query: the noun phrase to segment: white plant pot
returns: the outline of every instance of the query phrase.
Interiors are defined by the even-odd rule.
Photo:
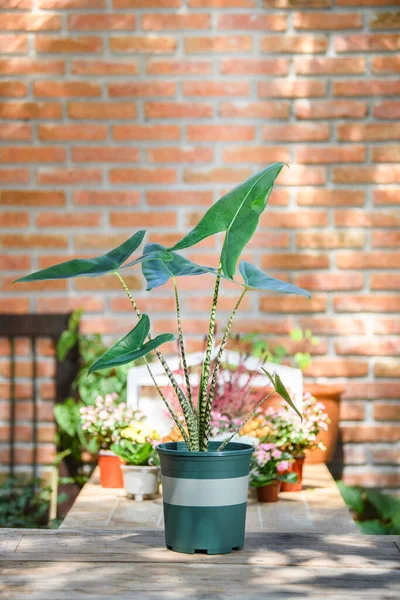
[[[127,494],[134,496],[136,501],[142,501],[145,495],[153,495],[158,493],[160,478],[160,468],[157,466],[144,466],[122,465],[123,476],[124,480],[124,487]]]

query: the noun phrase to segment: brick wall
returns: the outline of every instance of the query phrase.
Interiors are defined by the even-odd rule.
[[[0,47],[1,231],[0,265],[2,272],[0,311],[66,311],[83,305],[87,312],[83,329],[113,335],[126,332],[133,324],[128,304],[112,277],[11,288],[11,281],[19,274],[77,255],[89,256],[113,247],[140,227],[148,227],[150,240],[169,244],[181,236],[221,193],[265,164],[279,159],[292,165],[284,171],[246,257],[274,274],[313,290],[312,304],[297,298],[248,296],[235,330],[270,333],[271,343],[288,343],[288,331],[296,324],[310,328],[321,338],[309,376],[348,381],[342,415],[347,482],[400,487],[399,459],[400,249],[399,223],[400,91],[400,4],[398,0],[193,0],[51,0],[2,0]],[[192,347],[197,347],[206,328],[208,294],[204,278],[182,282],[182,296]],[[152,315],[158,330],[171,330],[173,302],[168,289],[164,288],[139,304]],[[215,265],[217,250],[214,239],[208,239],[189,255],[199,262]],[[226,319],[235,291],[224,285],[220,315]],[[126,277],[139,300],[145,295],[139,271]]]

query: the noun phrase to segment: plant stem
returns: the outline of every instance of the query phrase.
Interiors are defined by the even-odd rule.
[[[190,381],[190,373],[187,365],[185,348],[184,341],[181,318],[180,306],[178,290],[175,276],[173,277],[173,281],[175,297],[178,331],[178,339],[180,351],[184,373],[185,381],[187,390],[188,400],[194,414],[196,414],[192,399],[192,395]]]
[[[254,409],[241,425],[237,428],[237,430],[218,447],[217,451],[222,451],[225,447],[232,439],[235,435],[237,435],[253,416],[258,409],[263,403],[266,400],[272,395],[276,392],[275,391],[274,389],[272,392],[262,398],[262,400],[258,403]]]
[[[202,366],[201,385],[199,394],[198,405],[199,442],[200,446],[200,451],[208,451],[208,441],[205,429],[205,421],[207,401],[208,383],[211,366],[211,359],[215,329],[216,313],[222,268],[221,264],[219,264],[215,285],[212,305],[210,319],[205,356],[205,358]]]

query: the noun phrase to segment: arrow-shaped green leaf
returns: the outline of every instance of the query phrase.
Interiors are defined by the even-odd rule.
[[[150,331],[150,322],[149,317],[145,314],[143,314],[137,325],[123,338],[116,343],[113,347],[108,350],[96,361],[89,367],[88,374],[102,369],[114,367],[128,363],[144,356],[162,344],[176,339],[173,334],[162,334],[144,343]]]
[[[190,247],[198,243],[205,238],[220,232],[226,232],[221,256],[222,272],[230,278],[234,277],[238,259],[242,251],[256,230],[260,216],[264,210],[275,181],[283,167],[285,163],[274,163],[231,190],[214,204],[206,213],[194,229],[175,245],[171,250],[177,250]]]
[[[73,259],[28,275],[16,280],[16,282],[25,282],[43,280],[62,279],[83,276],[88,276],[93,277],[112,272],[118,269],[140,245],[145,235],[146,230],[140,230],[119,246],[111,251],[99,257],[88,259]]]
[[[293,409],[297,413],[302,421],[302,416],[301,414],[293,402],[287,390],[282,381],[277,373],[275,373],[272,375],[266,371],[263,367],[261,367],[262,371],[263,371],[270,381],[275,390]]]
[[[273,291],[277,292],[302,295],[311,298],[311,294],[306,290],[281,280],[269,276],[249,262],[243,261],[240,264],[239,269],[243,279],[246,288],[260,290]]]

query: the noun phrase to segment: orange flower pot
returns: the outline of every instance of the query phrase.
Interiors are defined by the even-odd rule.
[[[287,472],[292,472],[296,473],[298,478],[298,482],[296,483],[282,482],[281,491],[289,492],[296,491],[302,491],[302,475],[305,458],[304,456],[300,457],[297,457],[290,467]]]
[[[343,385],[311,384],[305,384],[304,389],[305,392],[310,392],[316,399],[324,404],[330,421],[327,431],[321,430],[317,437],[317,441],[323,443],[327,450],[316,449],[307,453],[306,458],[307,463],[321,463],[330,462],[333,458],[337,445],[339,432],[340,404],[341,397],[345,389]]]
[[[98,456],[98,463],[100,471],[100,483],[103,488],[123,488],[123,475],[121,467],[121,462],[119,456],[110,451],[104,450],[100,450]]]
[[[281,481],[275,480],[268,485],[256,488],[257,490],[257,495],[259,502],[264,502],[268,503],[273,502],[278,502],[278,496],[281,486]]]

